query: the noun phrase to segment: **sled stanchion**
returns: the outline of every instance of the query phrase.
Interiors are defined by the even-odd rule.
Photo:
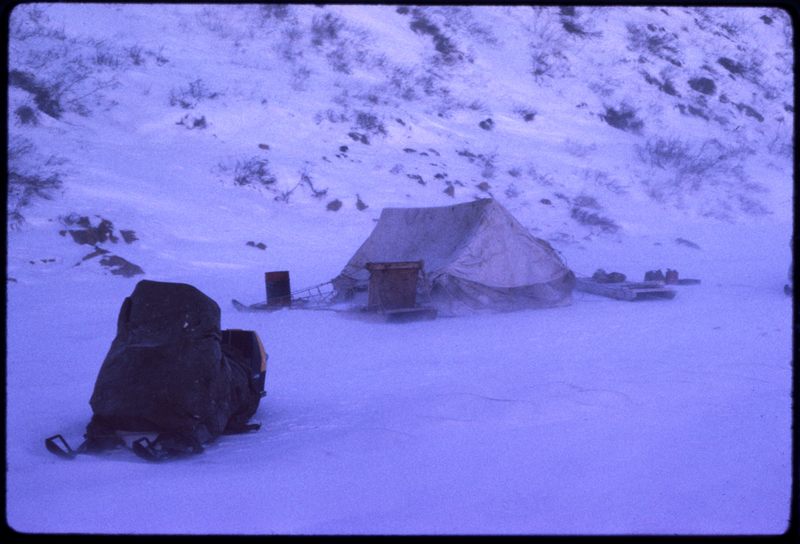
[[[159,440],[151,441],[146,437],[142,437],[132,443],[132,450],[137,456],[151,462],[157,462],[165,459],[170,456],[165,450],[156,448],[155,443]]]
[[[77,456],[77,452],[71,448],[62,435],[58,434],[45,439],[45,445],[48,451],[60,457],[67,459],[73,459]]]

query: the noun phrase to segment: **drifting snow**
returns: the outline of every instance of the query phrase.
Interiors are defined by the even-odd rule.
[[[39,112],[37,125],[22,123],[16,109],[36,106],[32,93],[10,87],[10,137],[29,141],[41,157],[23,156],[18,167],[63,178],[62,190],[19,209],[26,221],[9,226],[7,300],[7,521],[16,531],[51,533],[565,533],[781,533],[787,526],[791,477],[791,299],[782,292],[791,258],[792,189],[791,30],[785,13],[763,9],[578,8],[575,17],[553,8],[430,8],[405,14],[386,6],[294,6],[260,20],[260,6],[47,5],[45,28],[61,28],[70,41],[11,33],[11,68],[28,70],[36,51],[63,51],[95,66],[97,81],[116,80],[92,95],[88,117],[69,110],[58,120]],[[295,290],[333,279],[371,231],[382,207],[445,205],[487,196],[496,198],[536,235],[551,241],[579,276],[603,267],[639,281],[647,270],[673,268],[703,283],[681,287],[675,300],[627,303],[576,292],[569,307],[395,325],[330,311],[235,312],[229,300],[263,301],[265,270],[289,270]],[[219,439],[196,458],[153,466],[124,451],[63,461],[45,451],[42,439],[60,432],[75,446],[92,414],[87,400],[113,335],[119,306],[141,278],[191,283],[220,303],[223,327],[257,330],[269,353],[267,392],[255,417],[264,425],[258,433]],[[144,269],[144,277],[114,277],[60,230],[72,212],[136,232],[137,241],[98,244]],[[715,170],[694,161],[697,186],[680,186],[679,163],[653,167],[636,151],[661,137],[696,146],[716,138],[728,153]],[[146,44],[143,64],[99,65],[95,53],[110,53],[88,38],[105,39],[122,58],[126,48]],[[651,51],[632,49],[638,31],[676,45],[682,68]],[[641,133],[613,128],[602,116],[624,104],[633,105],[644,124]],[[691,95],[688,78],[712,73],[729,102]],[[236,185],[237,167],[266,160],[273,182]],[[758,64],[758,81],[728,74],[717,59],[747,57]],[[433,24],[465,57],[449,65],[438,56]],[[575,207],[609,220],[617,230],[576,221]],[[647,82],[640,72],[676,84],[680,100]],[[532,67],[535,39],[560,46]],[[680,114],[679,104],[728,119],[727,123]],[[323,32],[326,14],[345,23],[334,39]],[[169,102],[189,88],[198,91],[190,109]],[[766,115],[761,122],[734,106],[746,102]],[[36,71],[42,82],[58,73],[58,62]],[[11,19],[26,17],[31,5],[16,7]],[[325,204],[338,197],[344,206],[334,213]],[[743,50],[735,42],[750,33]]]

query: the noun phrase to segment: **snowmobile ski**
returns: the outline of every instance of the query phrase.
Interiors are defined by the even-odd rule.
[[[58,434],[46,439],[45,444],[47,450],[61,458],[72,460],[80,454],[98,453],[114,449],[123,448],[131,451],[140,458],[152,462],[157,462],[202,452],[204,448],[198,444],[192,444],[176,441],[172,436],[158,435],[153,441],[147,436],[143,436],[129,444],[117,436],[115,440],[94,441],[87,439],[77,449],[73,449],[62,435]]]
[[[65,459],[74,459],[79,452],[72,449],[61,434],[57,434],[46,439],[45,444],[47,450],[56,455]]]

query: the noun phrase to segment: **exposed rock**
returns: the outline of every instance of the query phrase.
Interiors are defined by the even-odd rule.
[[[120,230],[120,233],[123,239],[126,243],[131,243],[137,240],[138,240],[138,238],[133,230]]]
[[[734,106],[736,106],[738,110],[744,112],[746,116],[752,117],[756,119],[760,122],[764,122],[764,117],[757,111],[751,107],[742,103],[738,103]]]
[[[689,240],[680,237],[675,239],[675,242],[681,245],[684,245],[691,248],[696,249],[701,249],[699,245]]]
[[[112,222],[101,217],[98,226],[92,226],[90,219],[86,216],[79,216],[76,214],[70,214],[69,216],[62,218],[62,222],[68,227],[77,226],[82,228],[71,228],[59,231],[59,235],[66,236],[68,233],[76,243],[83,245],[94,245],[108,241],[114,243],[118,243],[118,237],[114,235],[114,226]],[[131,243],[138,239],[132,230],[119,231],[126,243]]]
[[[98,256],[110,253],[109,251],[104,249],[97,246],[95,246],[95,251],[92,252],[88,254],[80,260],[85,261]]]
[[[366,145],[369,145],[369,140],[367,136],[363,134],[356,132],[350,132],[349,131],[348,136],[355,141],[362,143]]]
[[[688,81],[689,86],[696,91],[708,95],[713,95],[716,91],[716,85],[713,80],[703,77],[693,78]]]
[[[421,185],[426,185],[426,183],[422,177],[420,175],[416,174],[407,174],[407,177],[416,181]]]
[[[127,277],[144,274],[143,269],[121,257],[114,255],[109,255],[101,259],[100,264],[108,269],[112,274]]]

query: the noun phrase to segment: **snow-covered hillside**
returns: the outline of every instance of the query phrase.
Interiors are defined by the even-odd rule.
[[[10,13],[7,295],[7,520],[16,530],[36,532],[365,533],[699,533],[781,532],[788,517],[790,440],[791,300],[782,293],[791,259],[794,142],[793,31],[788,13],[768,8],[452,6],[59,4],[21,4]],[[533,233],[551,243],[580,276],[604,267],[640,280],[646,270],[671,267],[703,284],[681,289],[675,301],[629,304],[578,293],[566,308],[438,320],[397,326],[366,322],[330,312],[235,313],[229,299],[264,300],[264,271],[289,269],[295,289],[331,280],[370,233],[383,207],[445,205],[487,197],[497,200]],[[44,451],[42,438],[60,432],[77,443],[91,414],[87,399],[114,332],[119,305],[141,278],[192,283],[221,304],[223,326],[258,330],[270,353],[269,392],[257,414],[264,426],[258,434],[222,439],[200,458],[161,466],[146,465],[128,453],[63,462]]]

